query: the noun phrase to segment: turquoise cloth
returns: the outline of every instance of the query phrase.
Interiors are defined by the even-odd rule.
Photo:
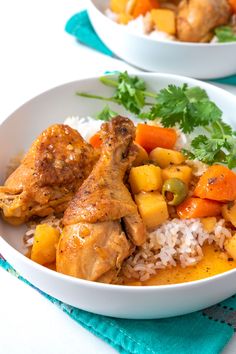
[[[103,43],[97,35],[92,26],[88,16],[87,11],[83,11],[79,13],[78,13],[71,17],[71,18],[67,23],[65,29],[68,33],[76,37],[77,41],[78,40],[85,45],[86,45],[92,48],[109,56],[113,56],[113,54]]]
[[[49,300],[60,308],[78,323],[97,336],[101,338],[121,353],[126,354],[213,354],[220,353],[233,335],[236,325],[236,300],[235,296],[217,305],[204,310],[187,315],[173,318],[157,320],[127,320],[111,318],[86,312],[68,305],[46,294],[34,287],[37,290]],[[5,269],[29,285],[32,286],[29,282],[16,273],[14,270],[4,259],[0,258],[0,265]]]
[[[88,14],[86,10],[83,11],[72,16],[68,21],[65,28],[66,32],[76,37],[78,41],[98,51],[110,56],[113,56],[113,54],[103,43],[97,35],[93,28],[89,19]],[[220,79],[214,80],[213,81],[224,84],[232,85],[236,85],[236,75]]]

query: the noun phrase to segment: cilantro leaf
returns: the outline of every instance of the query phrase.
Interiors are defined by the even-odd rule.
[[[221,150],[224,145],[224,140],[220,139],[208,139],[210,138],[204,135],[200,135],[193,139],[193,140],[191,144],[192,149],[191,150],[191,154],[190,158],[192,157],[210,165],[214,163],[217,159],[217,162],[225,162],[225,156],[222,150]]]
[[[156,99],[157,104],[151,108],[149,118],[152,120],[160,116],[162,124],[166,127],[172,127],[178,125],[182,129],[184,133],[189,133],[193,131],[196,126],[205,126],[209,124],[209,122],[215,121],[221,118],[222,112],[208,97],[206,91],[198,87],[188,88],[187,84],[184,84],[181,88],[170,84],[167,89],[162,89]]]
[[[129,111],[138,115],[141,111],[145,105],[150,105],[146,101],[146,97],[156,98],[156,93],[146,91],[146,84],[143,80],[136,76],[130,76],[126,71],[119,74],[117,78],[112,77],[108,75],[100,77],[100,81],[105,85],[115,88],[115,90],[112,97],[106,97],[87,93],[81,92],[75,93],[79,96],[93,99],[97,99],[110,102],[114,102],[125,107]]]
[[[218,40],[218,42],[222,43],[227,42],[235,42],[236,40],[236,35],[231,27],[227,26],[220,26],[215,29],[215,33]]]
[[[219,121],[213,122],[211,127],[213,131],[212,133],[212,137],[218,139],[216,138],[220,139],[225,136],[231,136],[233,133],[232,127],[230,126],[226,123],[221,120],[222,121]]]
[[[192,124],[195,126],[206,126],[211,122],[218,121],[220,118],[221,120],[222,112],[216,105],[216,104],[208,99],[202,99],[204,100],[194,102],[188,105],[189,112],[191,117],[195,122]]]
[[[109,106],[107,105],[106,105],[103,110],[96,115],[96,119],[105,121],[109,121],[110,120],[114,117],[118,115],[119,114],[111,110]]]
[[[124,107],[129,111],[138,115],[146,104],[146,97],[156,97],[156,94],[146,91],[146,84],[143,80],[136,76],[130,76],[126,71],[119,74],[117,79],[112,78],[108,75],[100,78],[100,80],[103,84],[108,86],[115,87],[115,91],[112,98],[115,102]]]
[[[200,88],[201,87],[192,87],[185,91],[186,95],[188,98],[190,102],[196,102],[204,99],[208,99],[208,96],[205,90]]]
[[[211,165],[214,163],[222,163],[227,165],[231,169],[236,167],[236,139],[233,132],[231,127],[227,124],[220,120],[212,122],[207,129],[209,135],[200,135],[193,139],[191,143],[191,149],[188,151],[184,150],[185,155],[186,155],[191,159],[196,159],[208,164]]]
[[[117,102],[121,104],[128,110],[133,113],[138,114],[139,114],[142,108],[144,107],[145,103],[145,97],[144,92],[146,88],[145,85],[144,81],[140,79],[136,76],[132,77],[133,76],[129,76],[127,72],[120,73],[118,77],[118,84],[114,97]]]

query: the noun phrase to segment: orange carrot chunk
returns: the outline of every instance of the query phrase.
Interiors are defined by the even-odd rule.
[[[214,165],[210,166],[200,179],[195,189],[194,194],[196,196],[205,199],[203,198],[219,201],[232,201],[236,199],[236,174],[228,168],[224,166],[220,165]]]
[[[170,128],[165,128],[154,126],[143,124],[138,124],[136,130],[136,137],[135,142],[142,146],[148,153],[154,149],[154,148],[159,147],[169,149],[173,149],[177,139],[177,134],[175,130]]]
[[[217,216],[221,214],[221,210],[222,204],[218,202],[205,199],[191,197],[187,199],[177,207],[177,213],[180,218],[181,219],[200,218],[213,216]]]
[[[131,14],[134,18],[135,18],[141,15],[145,15],[145,14],[153,9],[158,8],[159,6],[159,2],[156,0],[136,0],[132,11]]]
[[[230,5],[231,5],[232,10],[235,14],[236,12],[236,0],[228,0]]]
[[[99,148],[102,144],[102,139],[100,137],[99,133],[94,134],[90,139],[89,142],[94,148]]]

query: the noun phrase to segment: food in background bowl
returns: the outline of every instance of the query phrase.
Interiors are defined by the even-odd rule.
[[[121,25],[107,17],[105,14],[110,4],[110,0],[90,0],[88,3],[88,11],[91,22],[96,32],[103,42],[112,52],[123,60],[139,68],[152,72],[177,74],[197,78],[206,79],[210,79],[230,76],[236,74],[236,63],[235,59],[236,43],[233,39],[232,29],[224,25],[220,27],[219,32],[221,37],[220,42],[204,43],[198,41],[192,42],[188,42],[177,40],[165,40],[168,35],[166,32],[154,31],[152,35],[143,35],[142,17],[137,18],[134,23],[131,20],[130,24],[136,24],[134,30],[130,29],[129,25]],[[197,30],[196,35],[202,36],[202,32]],[[207,15],[209,12],[203,12]],[[202,29],[206,27],[201,25]],[[156,10],[164,10],[160,8]]]
[[[107,16],[116,22],[122,25],[126,25],[136,33],[149,35],[151,38],[159,40],[178,40],[186,42],[225,42],[236,41],[236,4],[235,0],[174,0],[170,1],[162,0],[111,0],[109,8],[105,11]]]
[[[166,285],[201,279],[236,268],[236,175],[232,168],[236,167],[235,153],[236,141],[232,128],[221,120],[222,112],[209,98],[205,90],[195,87],[170,85],[159,92],[147,91],[145,82],[137,77],[129,76],[125,71],[115,79],[108,76],[101,78],[102,83],[116,88],[111,98],[78,92],[79,96],[116,102],[137,116],[131,119],[120,116],[107,106],[99,113],[97,122],[90,118],[68,118],[63,125],[59,124],[49,127],[37,138],[17,169],[12,173],[0,190],[0,204],[4,218],[8,222],[14,224],[28,223],[25,239],[32,260],[68,275],[92,281],[123,285]],[[146,121],[141,124],[137,118]]]

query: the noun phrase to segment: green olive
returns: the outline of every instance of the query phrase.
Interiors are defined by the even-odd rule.
[[[162,188],[162,194],[167,201],[168,206],[169,205],[176,206],[180,204],[186,197],[188,193],[188,188],[186,184],[181,180],[177,178],[171,178],[167,180],[166,180]],[[167,196],[168,196],[169,192],[171,196],[171,200],[168,200]]]

